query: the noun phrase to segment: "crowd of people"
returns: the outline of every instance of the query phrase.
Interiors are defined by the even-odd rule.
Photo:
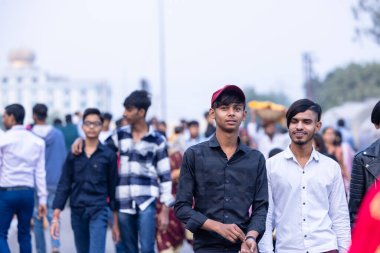
[[[151,104],[150,94],[143,90],[134,91],[125,98],[123,116],[113,123],[111,114],[92,107],[74,115],[79,120],[74,125],[71,114],[65,117],[65,124],[56,118],[52,125],[47,123],[49,109],[43,104],[36,104],[32,109],[34,123],[24,126],[25,108],[19,104],[11,104],[4,109],[3,122],[6,131],[0,133],[0,252],[10,253],[7,236],[12,219],[17,219],[19,248],[22,253],[32,253],[30,230],[34,233],[37,253],[60,252],[60,243],[61,212],[70,205],[72,227],[76,251],[80,253],[105,253],[107,229],[111,228],[116,252],[141,253],[166,253],[179,252],[184,242],[188,242],[197,253],[300,252],[380,252],[380,241],[368,228],[379,230],[380,214],[380,194],[377,187],[380,170],[380,145],[378,140],[363,151],[357,150],[353,137],[344,119],[337,119],[337,126],[322,126],[322,109],[318,103],[307,99],[300,99],[291,104],[282,120],[258,117],[256,110],[248,110],[245,94],[237,85],[226,85],[212,94],[209,111],[204,114],[205,131],[201,131],[201,122],[194,120],[181,120],[171,132],[166,123],[154,117],[148,120],[146,115]],[[373,109],[371,120],[376,128],[380,128],[380,100]],[[51,249],[46,249],[45,227],[50,230]],[[363,240],[372,240],[367,245]]]

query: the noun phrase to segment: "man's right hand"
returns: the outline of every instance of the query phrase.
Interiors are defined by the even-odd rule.
[[[73,142],[73,143],[71,147],[71,150],[74,155],[78,155],[82,153],[83,149],[83,139],[79,137]]]
[[[216,232],[222,236],[226,239],[233,243],[235,243],[239,241],[244,242],[245,238],[245,235],[243,231],[235,224],[226,224],[220,223],[216,231]]]

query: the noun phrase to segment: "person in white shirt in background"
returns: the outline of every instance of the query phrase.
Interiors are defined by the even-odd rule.
[[[301,99],[291,105],[286,115],[291,143],[287,149],[266,161],[268,177],[269,197],[269,207],[266,224],[266,231],[259,245],[259,252],[273,252],[272,230],[276,227],[276,240],[275,251],[283,253],[328,252],[347,252],[350,242],[350,225],[348,207],[340,168],[337,162],[315,150],[312,145],[313,136],[321,129],[321,106],[307,99]]]
[[[106,113],[102,113],[102,117],[104,121],[103,120],[102,130],[100,133],[99,137],[99,141],[103,144],[104,144],[106,139],[110,136],[112,135],[113,131],[112,131],[110,126],[112,118],[112,114],[105,112]]]
[[[261,126],[258,126],[256,119],[256,114],[254,110],[251,110],[251,119],[247,126],[247,130],[249,135],[257,144],[257,149],[263,154],[266,159],[269,157],[269,152],[273,149],[277,148],[281,149],[285,149],[289,145],[290,141],[288,135],[283,133],[280,133],[276,127],[276,122],[272,120],[262,120]]]
[[[0,173],[0,252],[5,253],[10,253],[9,247],[7,241],[7,235],[13,216],[16,215],[18,220],[18,240],[21,253],[32,253],[31,245],[30,222],[33,214],[34,200],[34,189],[36,185],[39,204],[38,212],[41,217],[46,215],[46,204],[47,194],[45,176],[45,144],[43,140],[23,127],[25,112],[24,108],[18,104],[13,104],[6,107],[3,116],[3,122],[5,127],[8,131],[3,134],[0,139],[0,160],[1,160]]]

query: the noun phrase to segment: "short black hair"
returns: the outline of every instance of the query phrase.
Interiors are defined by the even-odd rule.
[[[214,102],[212,105],[212,108],[217,108],[221,106],[227,106],[234,103],[239,104],[243,104],[245,109],[245,101],[241,96],[241,94],[236,91],[228,90],[227,91],[223,91]]]
[[[25,116],[25,111],[24,107],[20,104],[12,104],[5,107],[5,113],[8,115],[13,115],[15,119],[17,125],[18,124],[23,124]]]
[[[337,125],[339,127],[345,127],[345,120],[341,118],[339,120],[338,118]]]
[[[33,114],[37,117],[38,120],[46,120],[48,112],[48,107],[44,104],[40,103],[36,103],[38,104],[34,105],[32,110]]]
[[[321,118],[321,116],[322,110],[320,105],[308,99],[302,99],[295,101],[289,108],[286,114],[287,123],[287,127],[289,127],[290,123],[292,118],[299,113],[304,112],[307,110],[310,110],[316,113],[317,115],[317,121],[319,122]]]
[[[195,126],[199,127],[199,122],[195,120],[192,120],[187,123],[187,127],[190,128],[191,126]]]
[[[380,101],[378,101],[376,105],[374,107],[371,114],[371,122],[374,124],[379,125],[380,123]]]
[[[133,92],[125,99],[123,106],[124,105],[125,108],[131,107],[135,107],[138,109],[144,109],[145,111],[145,116],[147,112],[147,111],[151,104],[151,97],[149,93],[147,91],[143,90],[137,90]]]
[[[95,108],[88,108],[84,111],[83,116],[83,121],[85,121],[86,117],[90,115],[94,115],[94,114],[98,116],[99,116],[101,122],[103,123],[104,120],[99,109]]]
[[[103,112],[105,113],[102,113],[103,120],[106,120],[111,121],[113,116],[112,115],[112,114],[108,112]]]
[[[65,122],[68,123],[72,123],[72,115],[70,114],[66,114],[65,117]]]

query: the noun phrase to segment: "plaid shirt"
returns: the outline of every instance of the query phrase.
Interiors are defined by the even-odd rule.
[[[133,140],[132,133],[130,125],[120,129],[106,140],[107,144],[120,152],[120,161],[119,182],[116,188],[116,198],[118,199],[120,206],[119,208],[121,212],[130,213],[136,213],[136,204],[142,211],[160,196],[160,202],[168,206],[173,205],[174,199],[171,193],[172,188],[172,184],[170,172],[170,164],[167,149],[167,143],[164,137],[150,126],[148,132],[137,144]]]

